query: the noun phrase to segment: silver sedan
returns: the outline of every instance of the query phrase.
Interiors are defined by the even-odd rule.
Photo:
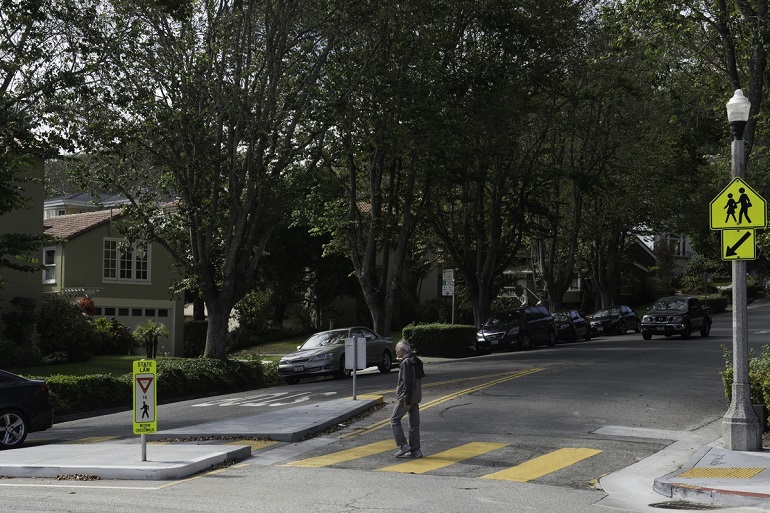
[[[321,332],[313,335],[299,347],[297,351],[283,356],[279,363],[279,374],[288,384],[295,384],[302,378],[329,375],[341,378],[351,375],[352,371],[345,369],[345,338],[361,337],[365,338],[366,354],[366,367],[376,367],[385,374],[390,371],[393,364],[395,352],[393,340],[382,337],[367,327],[352,327]]]

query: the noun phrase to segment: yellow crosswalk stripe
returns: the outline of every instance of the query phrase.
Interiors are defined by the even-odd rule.
[[[487,443],[475,442],[466,444],[456,448],[445,451],[426,457],[418,459],[413,459],[403,463],[379,469],[379,471],[421,474],[448,466],[489,452],[509,445],[504,443]]]
[[[395,443],[392,439],[383,441],[333,453],[326,455],[292,462],[281,466],[287,466],[316,468],[328,466],[386,452],[398,449]]]
[[[563,448],[533,459],[516,466],[490,474],[482,476],[483,479],[493,479],[520,482],[527,482],[543,476],[561,469],[603,452],[599,450],[584,448]]]

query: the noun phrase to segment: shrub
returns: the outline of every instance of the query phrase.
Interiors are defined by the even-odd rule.
[[[157,358],[157,349],[159,338],[163,337],[168,339],[169,335],[169,331],[165,325],[156,321],[153,318],[137,325],[134,331],[134,337],[143,343],[148,358]]]
[[[752,404],[764,404],[770,406],[770,347],[766,345],[762,347],[760,355],[755,355],[753,351],[750,351],[748,360],[749,372],[750,399]],[[733,374],[733,370],[732,353],[728,350],[726,346],[722,345],[722,350],[726,365],[726,369],[721,373],[724,387],[725,396],[729,405],[731,401]]]
[[[720,313],[725,311],[729,303],[728,298],[717,294],[718,295],[711,295],[707,296],[705,302],[706,306],[710,307],[712,314]]]
[[[464,325],[443,324],[435,323],[436,324],[412,325],[405,327],[402,331],[403,336],[407,339],[413,350],[421,356],[455,357],[467,355],[473,350],[477,330],[474,326]]]
[[[109,318],[98,318],[93,321],[93,327],[100,337],[101,343],[95,354],[106,355],[123,355],[130,354],[130,349],[135,345],[136,341],[129,327],[121,323],[113,317]]]
[[[101,341],[90,320],[78,307],[70,303],[65,296],[57,294],[49,294],[44,297],[37,323],[37,327],[40,339],[40,349],[43,356],[55,353],[63,353],[67,355],[67,361],[74,362],[88,360],[95,349],[99,347]]]
[[[234,313],[239,326],[248,331],[254,333],[260,333],[265,331],[272,327],[273,303],[272,298],[273,294],[271,290],[267,289],[259,289],[252,291],[245,297],[235,305]]]

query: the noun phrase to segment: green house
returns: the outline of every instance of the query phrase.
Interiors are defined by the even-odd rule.
[[[110,209],[51,217],[44,221],[45,233],[56,241],[42,250],[42,281],[43,293],[63,293],[75,301],[82,297],[88,297],[93,301],[95,309],[94,317],[114,318],[133,329],[139,324],[150,319],[163,323],[169,330],[169,340],[159,340],[158,355],[184,356],[183,334],[184,308],[182,295],[171,293],[174,282],[179,276],[166,250],[157,244],[126,247],[124,239],[116,228],[124,214],[120,208]]]

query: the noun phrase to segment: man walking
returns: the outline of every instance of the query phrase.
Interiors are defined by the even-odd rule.
[[[396,356],[402,359],[399,366],[399,370],[396,393],[396,403],[391,418],[391,423],[396,443],[400,447],[395,456],[399,458],[409,456],[416,458],[422,458],[419,430],[420,426],[419,409],[419,403],[422,399],[421,388],[421,379],[424,375],[421,361],[412,354],[410,345],[404,339],[396,344]],[[402,425],[402,417],[409,413],[409,427],[408,444]]]

